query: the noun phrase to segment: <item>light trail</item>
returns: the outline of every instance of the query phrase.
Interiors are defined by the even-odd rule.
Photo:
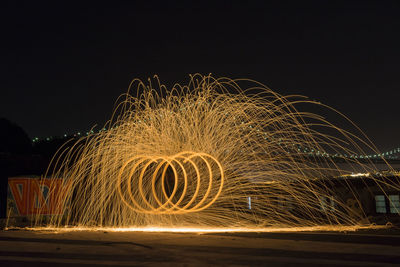
[[[248,80],[217,79],[199,74],[191,76],[188,85],[176,85],[170,90],[160,83],[157,77],[146,84],[139,80],[133,80],[128,93],[121,98],[112,118],[104,127],[108,129],[82,138],[70,148],[60,150],[53,160],[54,171],[49,171],[47,176],[65,179],[63,194],[58,194],[57,215],[35,217],[35,225],[39,230],[44,225],[61,229],[67,226],[81,226],[85,229],[146,229],[176,231],[196,231],[200,229],[212,231],[236,231],[268,229],[317,229],[323,225],[331,227],[355,227],[369,222],[361,202],[359,194],[348,180],[334,177],[347,177],[353,173],[374,173],[377,169],[371,164],[363,164],[355,158],[343,158],[350,169],[346,170],[339,167],[332,158],[323,156],[329,154],[366,155],[360,146],[369,147],[372,151],[375,147],[361,132],[357,135],[333,125],[320,115],[296,110],[299,104],[324,105],[300,97],[282,96],[257,82]],[[361,180],[369,178],[380,191],[400,189],[399,180],[361,176],[356,177]],[[350,199],[341,199],[332,184],[332,180],[349,194]],[[302,147],[312,148],[322,156],[316,157],[302,151]],[[49,197],[57,192],[49,192]]]

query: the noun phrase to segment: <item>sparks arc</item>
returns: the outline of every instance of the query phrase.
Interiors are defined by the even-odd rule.
[[[187,83],[166,87],[156,76],[146,82],[136,79],[131,82],[128,92],[119,98],[110,120],[97,132],[65,144],[54,158],[46,176],[63,179],[63,195],[55,191],[47,195],[57,194],[59,199],[55,208],[61,212],[45,217],[36,216],[35,224],[62,228],[66,226],[127,228],[138,227],[177,228],[225,228],[258,229],[268,227],[299,227],[329,225],[350,226],[368,223],[368,210],[361,205],[364,195],[360,195],[350,181],[353,173],[377,173],[378,169],[366,155],[371,152],[378,153],[373,143],[346,117],[336,110],[325,105],[300,96],[282,96],[261,83],[246,79],[215,78],[210,75],[195,74],[190,76]],[[398,180],[371,176],[357,179],[370,188],[382,192],[397,192],[400,188]],[[340,118],[341,128],[326,118]],[[322,111],[314,114],[306,111],[308,107]],[[344,157],[340,155],[364,155],[361,158]]]

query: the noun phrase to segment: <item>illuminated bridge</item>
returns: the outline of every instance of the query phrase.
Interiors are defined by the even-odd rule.
[[[347,159],[355,159],[361,162],[370,163],[368,162],[376,163],[380,163],[385,161],[389,162],[400,163],[400,147],[395,148],[391,150],[379,153],[362,155],[360,154],[348,154],[332,153],[322,152],[316,149],[311,148],[303,147],[297,144],[293,144],[293,146],[296,146],[299,154],[306,154],[311,157],[315,157],[330,158],[337,162]],[[88,136],[95,133],[93,130],[83,133],[79,132],[72,134],[65,134],[62,136],[52,136],[41,138],[36,137],[32,139],[33,144],[41,142],[49,142],[53,140],[60,139],[65,139],[76,138],[84,136]],[[107,130],[106,128],[101,128],[99,132]],[[273,140],[274,142],[278,142],[278,140]]]

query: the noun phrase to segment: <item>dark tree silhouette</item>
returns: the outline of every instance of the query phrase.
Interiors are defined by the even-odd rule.
[[[8,120],[4,118],[0,118],[0,218],[6,218],[6,211],[8,179],[9,176],[30,172],[32,168],[31,165],[32,160],[30,159],[32,151],[32,143],[28,136],[22,128]],[[38,165],[37,163],[32,165]]]
[[[0,153],[13,154],[31,154],[32,150],[32,144],[30,139],[23,129],[14,123],[4,118],[0,118]]]

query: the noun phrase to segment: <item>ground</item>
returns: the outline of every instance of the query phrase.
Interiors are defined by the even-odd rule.
[[[58,233],[42,231],[19,230],[0,230],[0,266],[92,266],[202,266],[206,265],[215,266],[353,266],[391,266],[400,265],[400,231],[395,229],[383,230],[372,230],[352,232],[313,232],[245,233],[181,233],[86,231],[64,232]]]

